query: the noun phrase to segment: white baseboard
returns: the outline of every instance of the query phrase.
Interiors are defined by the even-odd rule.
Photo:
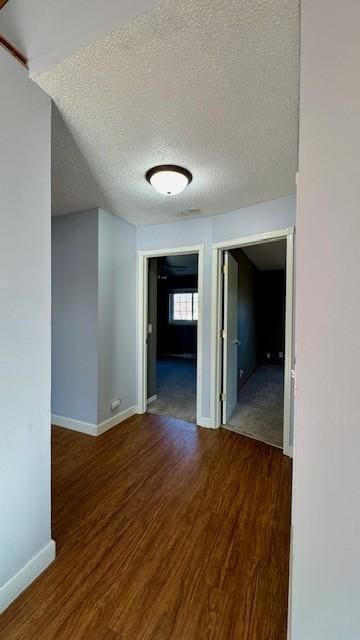
[[[119,413],[107,420],[100,423],[97,427],[97,431],[96,435],[100,435],[104,433],[137,413],[137,409],[139,408],[135,405]]]
[[[201,417],[198,421],[197,423],[199,427],[200,426],[206,428],[215,428],[211,423],[211,422],[210,418],[207,418]]]
[[[76,431],[82,433],[93,436],[98,436],[124,421],[138,412],[137,406],[136,405],[124,410],[108,419],[98,424],[88,423],[58,415],[51,415],[51,421],[53,425]]]
[[[157,394],[154,394],[154,395],[147,399],[147,406],[156,401],[158,397]]]
[[[55,559],[55,542],[51,539],[45,546],[22,567],[16,574],[0,587],[0,614],[40,575]]]
[[[84,422],[70,418],[53,414],[51,417],[51,421],[52,425],[61,427],[82,433],[93,436],[97,436],[97,425],[95,424]]]

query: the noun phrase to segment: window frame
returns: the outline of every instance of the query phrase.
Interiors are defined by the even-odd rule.
[[[197,319],[185,320],[186,319],[177,320],[173,318],[174,298],[174,294],[192,294],[192,315],[194,310],[194,294],[198,293],[198,288],[191,288],[190,287],[179,289],[179,288],[168,290],[168,324],[173,325],[196,326],[198,321]]]

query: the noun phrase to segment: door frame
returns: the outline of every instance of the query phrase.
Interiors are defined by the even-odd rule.
[[[222,271],[223,275],[222,282],[223,289],[222,320],[223,337],[222,342],[222,352],[221,356],[222,360],[222,403],[221,407],[222,423],[225,424],[226,420],[226,416],[229,412],[228,402],[229,404],[228,384],[228,368],[230,360],[229,355],[229,284],[231,264],[232,259],[236,265],[236,276],[237,280],[236,287],[236,292],[238,293],[239,266],[234,257],[233,258],[228,250],[223,250],[221,255],[222,263]],[[237,382],[235,378],[236,390],[235,404],[236,406],[237,394]],[[237,346],[234,346],[236,354],[236,361],[237,359]],[[236,309],[236,326],[237,328],[237,309]],[[236,336],[238,334],[236,327]],[[237,299],[236,301],[236,306],[237,308]]]
[[[208,427],[209,420],[202,418],[202,399],[203,395],[202,380],[203,317],[204,268],[204,245],[191,245],[175,248],[137,251],[138,284],[137,327],[137,395],[138,413],[143,414],[147,409],[147,342],[148,320],[148,262],[150,258],[178,255],[198,254],[198,310],[197,333],[197,371],[196,394],[196,413],[198,425]]]
[[[221,354],[222,348],[222,297],[223,293],[222,262],[222,251],[282,240],[286,240],[286,296],[285,319],[285,348],[284,371],[284,416],[283,451],[285,455],[291,456],[293,448],[291,440],[293,405],[294,336],[294,226],[274,231],[251,235],[213,244],[212,249],[212,301],[211,324],[211,391],[210,395],[211,401],[210,411],[211,423],[215,428],[221,426],[221,404],[222,358]]]

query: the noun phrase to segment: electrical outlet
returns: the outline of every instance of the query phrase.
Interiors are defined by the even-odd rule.
[[[279,354],[279,359],[283,359],[284,355],[282,351],[280,351]]]
[[[271,356],[270,352],[267,352],[266,354],[266,358],[269,359],[271,358]]]
[[[245,373],[245,372],[242,368],[240,371],[240,378],[243,378]]]
[[[111,402],[111,410],[114,411],[120,407],[121,401],[120,399],[116,399]]]

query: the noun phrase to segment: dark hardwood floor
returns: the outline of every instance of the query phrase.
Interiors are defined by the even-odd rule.
[[[53,536],[57,544],[57,560],[0,618],[0,636],[1,640],[263,640],[285,640],[287,611],[291,464],[277,449],[225,430],[198,429],[190,424],[153,415],[135,417],[97,438],[57,428],[53,428]]]

